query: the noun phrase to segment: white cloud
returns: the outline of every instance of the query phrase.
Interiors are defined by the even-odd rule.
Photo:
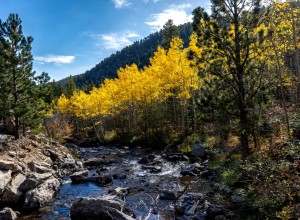
[[[90,35],[98,41],[96,46],[100,46],[105,48],[106,49],[118,50],[133,43],[132,41],[134,38],[141,37],[136,33],[131,31],[127,31],[123,33],[114,33],[106,34]]]
[[[152,1],[154,3],[156,3],[160,0],[144,0],[145,3],[149,3],[147,2]]]
[[[75,56],[69,56],[53,55],[48,55],[46,56],[35,56],[34,59],[37,63],[43,64],[47,63],[62,64],[68,64],[73,62],[75,58]]]
[[[119,8],[128,7],[132,4],[127,0],[112,0],[116,8]]]
[[[151,18],[146,22],[145,23],[150,26],[153,31],[157,31],[161,29],[166,22],[170,19],[173,20],[174,25],[178,25],[192,21],[192,15],[187,12],[187,10],[192,8],[192,4],[183,4],[181,5],[172,5],[167,9],[160,13],[151,15]]]

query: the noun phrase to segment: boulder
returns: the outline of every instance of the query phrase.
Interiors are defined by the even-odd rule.
[[[139,161],[140,164],[147,164],[154,161],[155,157],[155,155],[151,154],[150,154],[146,156],[141,158]]]
[[[25,196],[25,200],[23,206],[24,210],[36,210],[44,206],[52,200],[54,196],[60,185],[60,181],[53,177],[51,177],[37,187],[26,192]]]
[[[150,170],[151,173],[157,173],[161,172],[162,168],[161,166],[155,166],[147,165],[143,165],[142,168],[148,170]]]
[[[28,165],[29,169],[33,172],[42,173],[51,173],[52,171],[52,170],[49,165],[50,164],[43,163],[43,165],[39,164],[34,161],[32,161],[28,163]]]
[[[168,161],[173,162],[184,161],[188,161],[189,159],[188,157],[180,153],[173,153],[165,155],[165,157]]]
[[[10,208],[7,207],[5,208],[4,209],[0,211],[0,220],[13,220],[17,219],[17,214]]]
[[[191,152],[191,155],[197,158],[201,158],[202,159],[206,158],[206,148],[204,144],[199,141],[197,141],[193,144]]]
[[[12,171],[10,170],[4,170],[6,171],[0,170],[0,194],[2,194],[7,184],[11,181],[11,177]]]
[[[84,170],[80,171],[73,173],[70,177],[73,183],[79,183],[87,180],[88,175],[89,171],[87,170]]]
[[[11,170],[13,172],[17,172],[18,170],[18,166],[15,162],[6,160],[0,160],[0,170]]]
[[[164,200],[176,200],[177,198],[176,194],[174,193],[176,192],[165,190],[167,191],[163,191],[161,195],[160,194],[159,199]]]
[[[105,158],[90,158],[86,160],[83,164],[86,166],[94,166],[107,165],[113,163],[115,163],[115,161],[111,159]]]
[[[62,168],[72,169],[76,167],[76,162],[73,158],[69,157],[65,157],[67,158],[64,158],[64,162],[63,163]]]
[[[52,174],[50,173],[38,174],[40,173],[30,173],[26,175],[26,180],[20,185],[20,189],[23,191],[27,191],[36,187],[52,176]]]
[[[71,219],[78,219],[92,220],[96,219],[107,220],[134,220],[134,213],[124,205],[124,203],[122,200],[118,199],[114,196],[103,196],[95,198],[81,198],[73,203],[70,211]]]
[[[21,174],[23,173],[18,173],[17,175],[13,177],[11,182],[7,185],[3,192],[2,196],[1,201],[6,204],[10,204],[17,205],[20,200],[23,194],[23,193],[20,188],[21,185],[26,179],[25,175]]]
[[[111,176],[101,176],[95,175],[91,177],[86,178],[89,180],[87,181],[91,181],[96,183],[102,186],[106,186],[112,183],[113,181],[113,177]]]

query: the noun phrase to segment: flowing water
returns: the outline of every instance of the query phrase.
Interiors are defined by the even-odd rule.
[[[191,181],[195,181],[195,187],[197,178],[192,177],[187,180],[180,176],[181,168],[186,165],[186,162],[171,162],[167,161],[161,156],[161,152],[151,152],[156,158],[156,160],[162,162],[162,170],[157,173],[151,173],[149,170],[143,169],[142,165],[137,162],[150,151],[139,149],[141,148],[134,149],[110,147],[101,147],[97,148],[82,148],[77,151],[84,158],[89,158],[103,156],[113,158],[118,162],[105,167],[105,173],[110,175],[115,174],[125,174],[127,178],[115,179],[111,185],[103,187],[91,182],[87,182],[78,184],[72,184],[69,178],[65,178],[54,200],[50,206],[44,208],[28,216],[25,216],[20,219],[40,220],[43,219],[70,219],[70,208],[72,204],[77,198],[84,197],[95,197],[101,195],[110,193],[114,189],[118,187],[127,188],[129,193],[124,198],[127,206],[133,210],[138,218],[143,219],[155,220],[168,219],[175,219],[172,210],[173,205],[171,200],[163,200],[159,199],[159,195],[166,190],[174,192],[182,192],[188,184],[189,186]],[[98,168],[96,167],[90,170],[90,176]]]

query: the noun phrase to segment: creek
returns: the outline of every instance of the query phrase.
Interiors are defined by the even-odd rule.
[[[72,204],[77,198],[84,197],[96,197],[100,195],[109,194],[113,193],[115,189],[120,189],[125,194],[121,195],[127,206],[134,211],[138,219],[160,220],[165,219],[175,219],[174,214],[174,203],[183,193],[190,192],[209,191],[208,187],[204,179],[197,176],[181,176],[182,170],[189,166],[188,158],[184,157],[175,159],[166,158],[166,151],[155,151],[151,149],[144,149],[140,147],[133,148],[123,147],[102,147],[80,148],[76,149],[79,157],[84,161],[94,158],[101,158],[110,162],[104,165],[90,166],[85,166],[89,171],[89,176],[99,173],[112,177],[113,181],[107,185],[102,185],[92,182],[86,182],[74,184],[69,177],[64,178],[57,194],[54,200],[49,206],[45,207],[34,213],[20,218],[21,219],[39,220],[44,219],[70,219],[70,208]],[[144,161],[148,159],[152,161]]]

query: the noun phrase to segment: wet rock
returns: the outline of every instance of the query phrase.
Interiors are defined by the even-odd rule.
[[[116,173],[112,175],[113,179],[126,179],[127,178],[126,174],[122,173]]]
[[[79,183],[87,180],[88,175],[89,171],[87,170],[82,170],[84,171],[79,171],[72,174],[70,177],[73,183]]]
[[[176,192],[170,191],[163,191],[161,195],[160,194],[159,199],[164,200],[176,200],[177,198],[176,194],[174,193]]]
[[[4,170],[6,171],[0,170],[0,194],[2,194],[4,189],[5,189],[6,185],[11,181],[11,177],[12,171],[10,170]]]
[[[146,156],[141,158],[139,161],[140,164],[146,164],[154,161],[155,157],[155,155],[151,154],[150,154]]]
[[[15,162],[6,160],[0,160],[0,170],[11,170],[13,173],[18,171],[18,166]]]
[[[197,163],[194,164],[186,166],[183,169],[182,167],[181,174],[183,176],[199,176],[205,171],[205,167]]]
[[[2,202],[6,204],[10,204],[14,205],[18,204],[19,201],[23,194],[23,193],[20,188],[21,185],[26,179],[25,175],[19,173],[14,177],[13,177],[11,182],[6,186],[4,191],[3,192],[2,196],[1,201]]]
[[[57,190],[60,185],[60,183],[56,178],[52,177],[51,177],[37,187],[26,192],[25,196],[25,200],[23,206],[24,209],[29,210],[36,210],[44,206],[52,200]]]
[[[19,188],[23,191],[27,191],[36,187],[42,183],[49,178],[53,176],[52,175],[51,173],[38,174],[40,173],[30,173],[26,175],[26,180],[21,184]]]
[[[204,144],[199,141],[197,141],[193,144],[191,152],[191,155],[198,158],[202,158],[202,159],[206,158],[206,148]]]
[[[188,157],[180,153],[175,153],[173,154],[169,154],[165,155],[165,158],[169,161],[173,162],[184,161],[188,161],[189,159]]]
[[[95,166],[106,165],[111,164],[116,162],[116,161],[111,159],[105,158],[90,158],[86,160],[83,164],[86,166]]]
[[[29,169],[33,172],[40,173],[51,173],[52,171],[52,169],[50,169],[49,165],[45,163],[43,165],[39,164],[34,161],[32,161],[28,163],[28,165]]]
[[[4,209],[0,211],[0,220],[13,220],[17,219],[17,215],[16,212],[15,212],[10,208],[7,207],[5,208]]]
[[[163,167],[157,166],[144,165],[143,164],[142,169],[150,170],[151,173],[157,173],[161,172],[162,168]]]
[[[70,211],[71,219],[81,219],[92,220],[96,219],[107,220],[133,220],[135,216],[133,212],[125,206],[123,201],[113,196],[102,196],[95,198],[81,198],[73,203]]]
[[[100,176],[97,175],[89,177],[88,176],[87,180],[90,181],[94,182],[102,186],[106,186],[112,183],[113,181],[113,177],[111,176]]]
[[[115,195],[123,199],[125,195],[129,194],[129,188],[118,187],[112,190],[109,190],[109,193],[113,195]]]

